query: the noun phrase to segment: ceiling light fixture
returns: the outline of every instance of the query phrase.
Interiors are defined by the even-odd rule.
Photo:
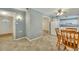
[[[22,21],[22,17],[23,16],[19,15],[15,18],[18,20]]]
[[[2,16],[3,15],[7,15],[8,13],[4,11],[1,11]]]
[[[58,9],[57,13],[58,11],[57,15],[63,15],[64,10],[62,9]]]

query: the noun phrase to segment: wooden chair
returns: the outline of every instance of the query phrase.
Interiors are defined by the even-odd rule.
[[[62,43],[63,45],[64,43],[64,50],[68,49],[67,48],[67,47],[72,48],[75,50],[78,50],[79,38],[79,32],[75,31],[73,31],[61,30]]]
[[[60,46],[62,41],[61,34],[61,30],[59,28],[55,28],[56,34],[57,36],[57,40],[56,47],[57,45],[59,50],[60,48]]]
[[[67,28],[64,30],[73,31],[77,31],[77,28]]]

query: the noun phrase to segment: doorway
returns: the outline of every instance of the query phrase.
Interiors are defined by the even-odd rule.
[[[44,34],[50,34],[50,18],[46,16],[43,17],[42,25],[42,29]]]
[[[13,17],[11,16],[0,15],[0,41],[6,41],[14,39],[13,38]]]

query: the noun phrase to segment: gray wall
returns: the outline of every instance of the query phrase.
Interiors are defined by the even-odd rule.
[[[25,26],[26,28],[25,23],[25,16],[26,12],[15,10],[17,9],[7,8],[0,8],[0,10],[12,12],[17,14],[14,16],[16,17],[16,15],[21,15],[23,16],[23,21],[18,21],[14,22],[17,24],[15,24],[16,28],[15,31],[16,29],[16,39],[19,38],[27,36],[25,34],[26,29]],[[15,20],[16,20],[16,19],[15,18]]]
[[[27,31],[27,37],[32,38],[34,38],[39,37],[42,31],[42,21],[43,17],[42,19],[42,14],[39,12],[35,10],[31,9],[29,11],[30,21],[29,21],[27,19],[26,23],[28,21],[29,22],[29,23],[27,27],[28,28]],[[30,27],[29,28],[29,26],[30,26]]]
[[[23,13],[19,14],[23,16],[23,17],[22,21],[16,20],[16,26],[15,24],[16,28],[16,38],[21,38],[26,36],[25,33],[26,29],[25,26],[26,28],[25,23],[25,15]]]
[[[11,12],[16,13],[17,16],[18,14],[23,16],[23,21],[21,21],[14,19],[16,20],[15,24],[16,22],[15,27],[16,25],[16,38],[21,38],[26,36],[30,38],[34,38],[39,37],[42,31],[42,14],[39,12],[32,9],[31,9],[27,12],[19,11],[15,9],[9,8],[0,8],[0,10],[3,10]],[[25,19],[26,19],[26,20],[25,21]]]
[[[26,11],[26,36],[29,37],[30,37],[30,33],[31,29],[29,28],[31,28],[30,19],[30,9]]]

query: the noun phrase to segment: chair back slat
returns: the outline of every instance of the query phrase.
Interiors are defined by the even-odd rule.
[[[73,31],[77,31],[77,28],[66,28],[66,30]]]
[[[57,36],[57,38],[60,39],[61,38],[60,35],[61,37],[61,33],[59,29],[59,28],[57,28],[55,29]]]
[[[62,42],[67,46],[75,49],[76,48],[78,47],[79,36],[79,32],[75,31],[62,30],[61,29],[62,36],[61,34],[62,38],[63,41]]]
[[[56,47],[57,45],[60,50],[60,45],[62,40],[60,39],[62,39],[61,34],[61,30],[59,28],[55,28],[56,33],[57,37],[57,40]]]

